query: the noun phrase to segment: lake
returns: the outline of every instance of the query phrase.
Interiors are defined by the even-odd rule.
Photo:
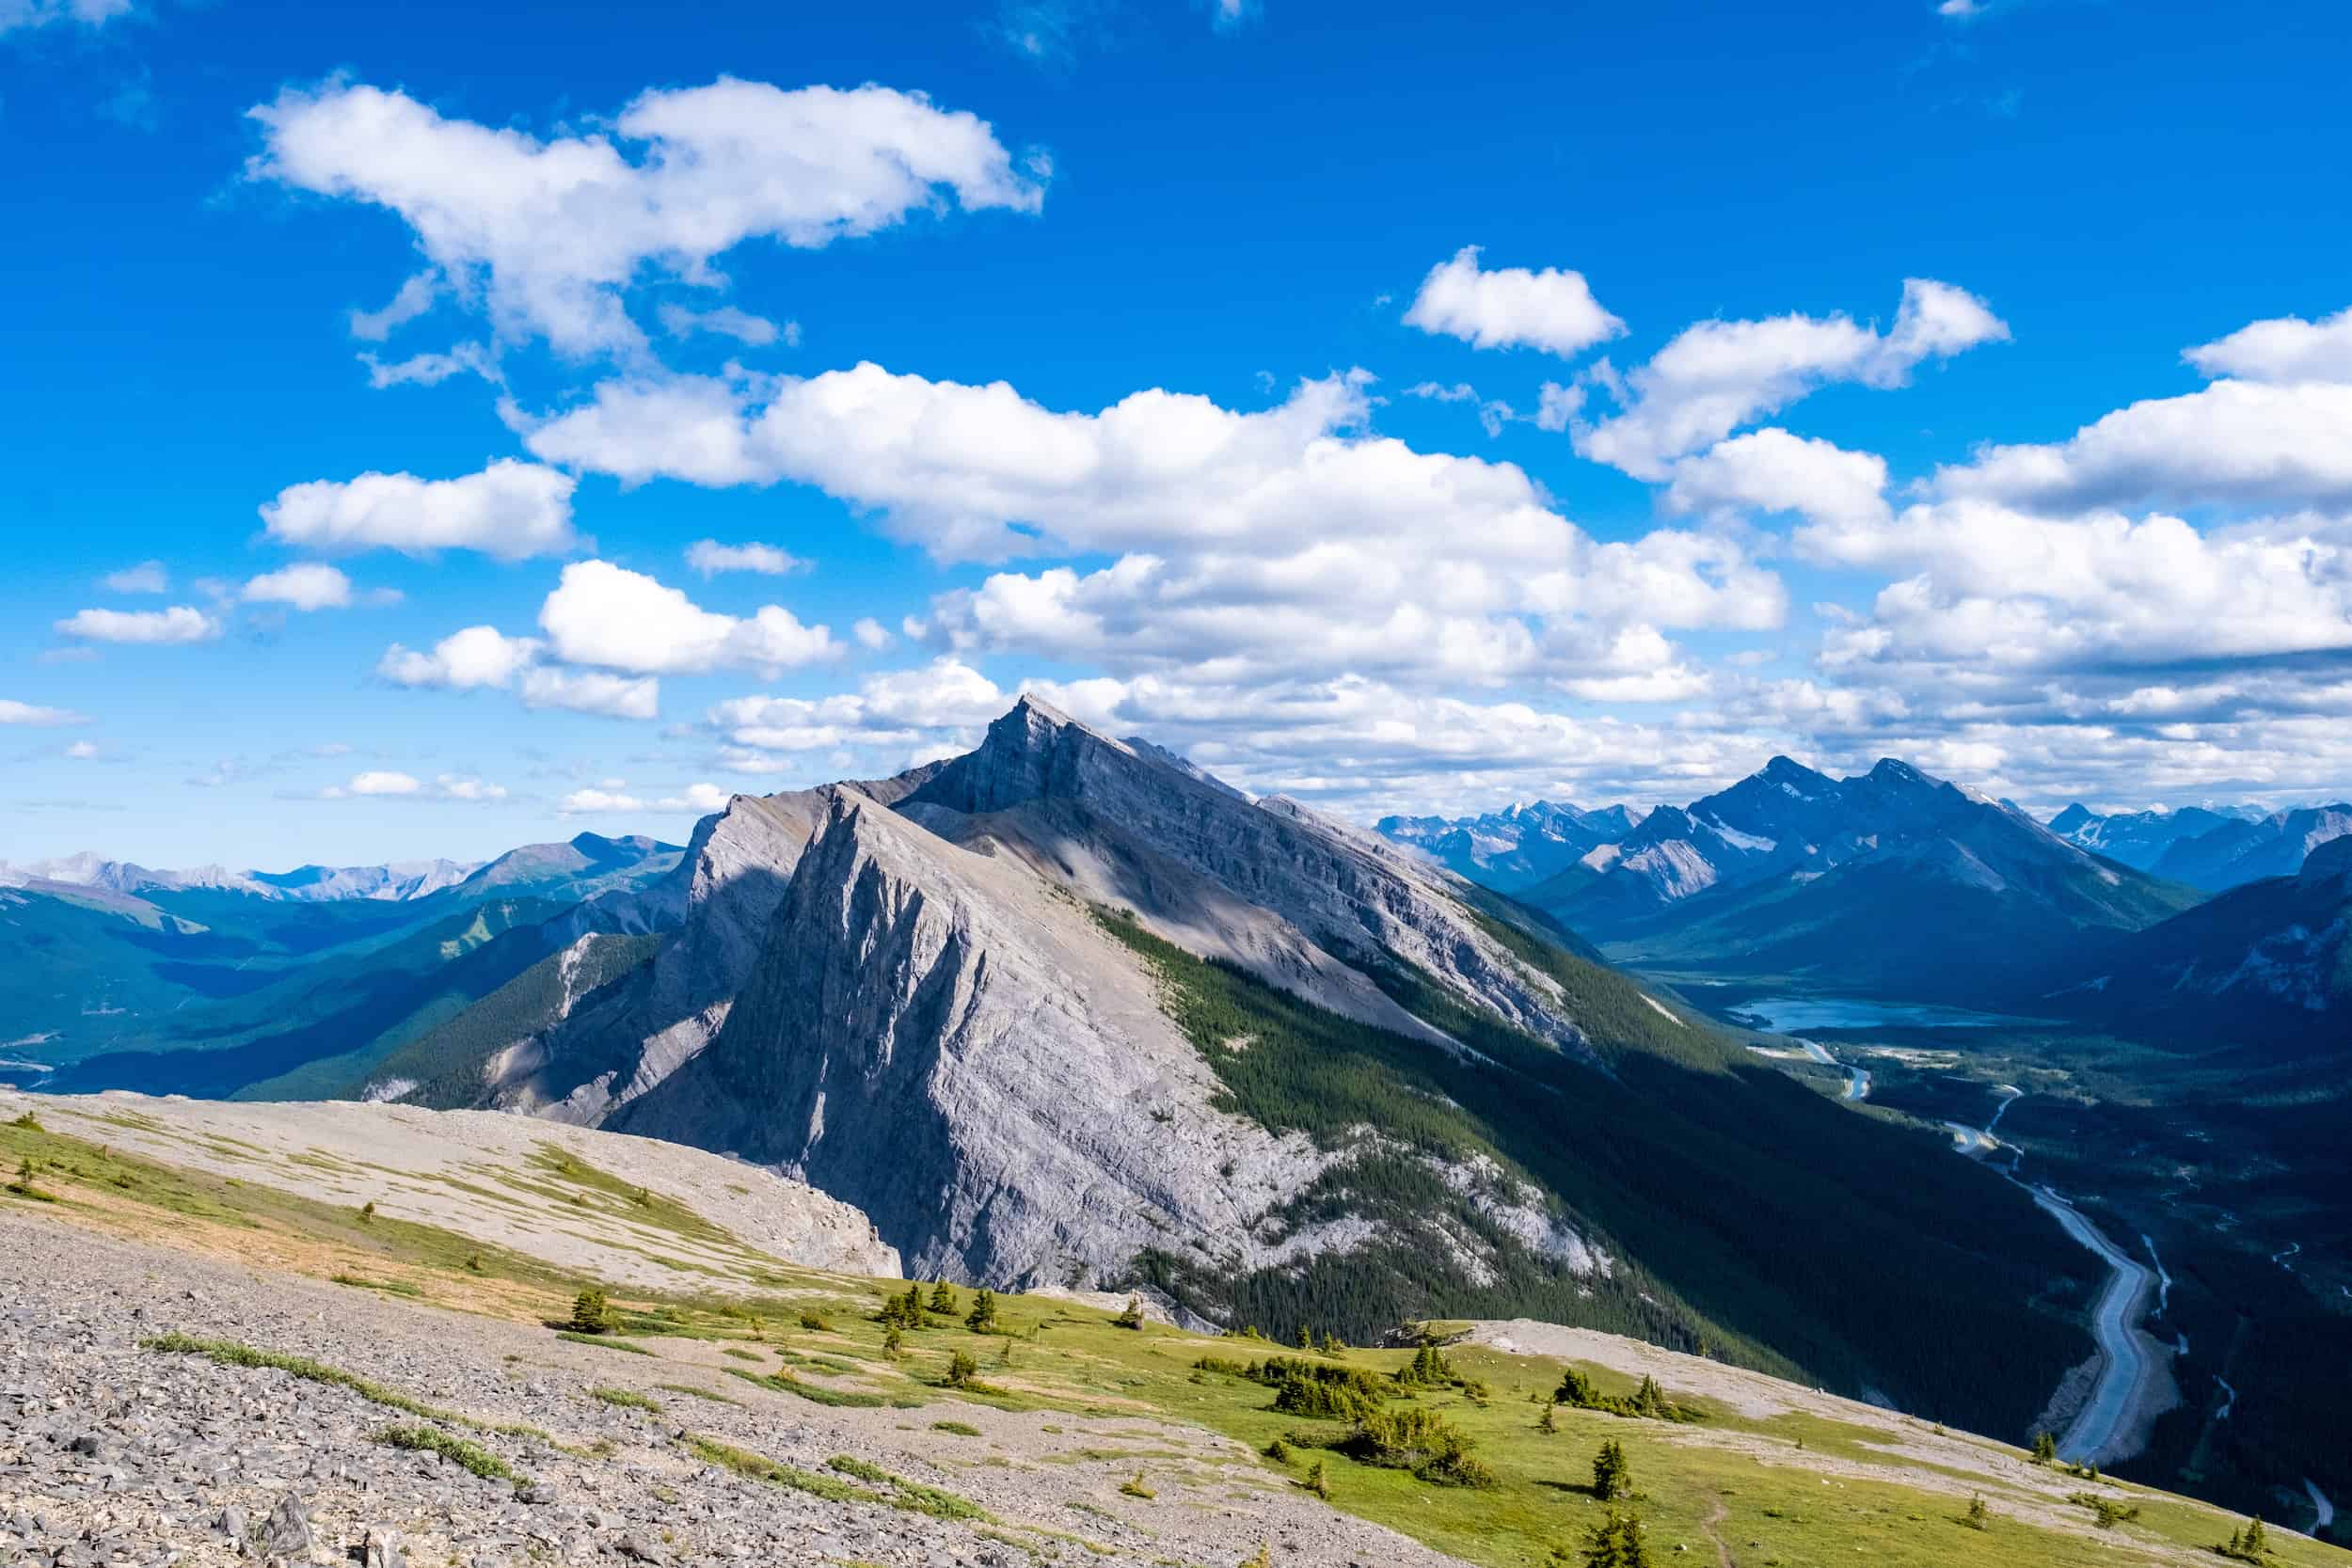
[[[1775,1033],[1900,1027],[1918,1028],[1960,1028],[2030,1025],[2042,1021],[1934,1005],[1816,996],[1766,997],[1740,1003],[1726,1011],[1758,1021],[1757,1026]]]

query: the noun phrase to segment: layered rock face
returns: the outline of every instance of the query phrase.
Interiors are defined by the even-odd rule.
[[[1160,1011],[1150,980],[1088,912],[1009,860],[956,848],[848,785],[834,787],[824,820],[771,924],[763,956],[715,1043],[609,1123],[621,1130],[700,1144],[791,1173],[865,1211],[916,1267],[1010,1284],[1084,1285],[1120,1270],[1141,1248],[1174,1235],[1246,1239],[1259,1213],[1322,1166],[1312,1148],[1209,1109],[1213,1073]]]
[[[1335,1165],[1374,1149],[1398,1154],[1372,1127],[1316,1145],[1223,1111],[1216,1071],[1165,1014],[1152,973],[1099,918],[1115,910],[1189,953],[1229,960],[1316,1005],[1450,1053],[1463,1047],[1393,1002],[1371,973],[1406,966],[1464,1001],[1575,1053],[1588,1048],[1554,981],[1515,959],[1467,901],[1476,891],[1416,856],[1278,798],[1255,802],[1153,747],[1112,739],[1025,699],[970,754],[888,780],[735,802],[701,827],[673,879],[640,895],[592,901],[575,919],[602,929],[672,929],[654,959],[576,1001],[560,987],[565,1016],[486,1060],[480,1103],[691,1144],[785,1172],[864,1211],[914,1269],[995,1284],[1089,1287],[1121,1277],[1146,1248],[1181,1249],[1198,1263],[1232,1273],[1365,1243],[1377,1224],[1325,1214],[1311,1224],[1278,1212]],[[1603,1266],[1549,1200],[1492,1172],[1461,1181],[1436,1172],[1530,1250],[1585,1268]]]

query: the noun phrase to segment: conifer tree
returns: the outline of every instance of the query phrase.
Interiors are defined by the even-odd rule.
[[[1565,1370],[1561,1383],[1554,1396],[1555,1402],[1567,1404],[1580,1408],[1592,1408],[1597,1402],[1596,1390],[1589,1379],[1576,1368],[1571,1367]]]
[[[1548,1434],[1556,1433],[1558,1430],[1556,1416],[1557,1402],[1546,1400],[1543,1406],[1543,1411],[1537,1423],[1537,1430]]]
[[[952,1315],[957,1311],[959,1304],[954,1288],[943,1279],[934,1281],[929,1304],[930,1310],[944,1315]]]
[[[1598,1500],[1609,1501],[1629,1496],[1633,1491],[1629,1465],[1620,1444],[1612,1439],[1601,1446],[1593,1462],[1593,1494]]]
[[[972,1309],[966,1319],[966,1326],[974,1332],[988,1332],[995,1326],[995,1298],[993,1291],[984,1287],[977,1291]]]
[[[1652,1568],[1652,1561],[1641,1530],[1639,1515],[1612,1510],[1600,1524],[1594,1527],[1587,1536],[1582,1558],[1583,1568]]]
[[[2057,1440],[2054,1433],[2045,1431],[2036,1433],[2032,1448],[2032,1463],[2044,1465],[2054,1464],[2057,1459]]]
[[[1652,1376],[1645,1374],[1635,1397],[1635,1410],[1643,1417],[1652,1418],[1665,1418],[1673,1409],[1663,1397],[1662,1391]]]
[[[1971,1528],[1979,1530],[1987,1529],[1991,1514],[1988,1508],[1980,1495],[1973,1495],[1965,1512],[1963,1522]]]
[[[1115,1326],[1135,1330],[1140,1330],[1145,1321],[1143,1309],[1139,1295],[1131,1294],[1126,1307],[1113,1321]]]

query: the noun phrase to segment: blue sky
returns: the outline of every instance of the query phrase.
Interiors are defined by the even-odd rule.
[[[1120,1],[857,8],[708,5],[683,25],[631,8],[0,0],[0,159],[6,159],[0,497],[0,721],[9,860],[91,848],[161,864],[470,857],[584,828],[683,834],[712,800],[898,768],[962,746],[1025,685],[1119,732],[1153,735],[1258,791],[1286,790],[1346,815],[1486,808],[1512,798],[1686,800],[1785,751],[1835,768],[1886,753],[2039,805],[2341,796],[2352,636],[2352,224],[2331,171],[2352,163],[2352,20],[2339,8],[2061,3],[1487,8],[1461,22],[1419,8]]]

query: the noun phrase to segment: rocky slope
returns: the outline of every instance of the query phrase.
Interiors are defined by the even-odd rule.
[[[2046,824],[2054,833],[2082,847],[2137,869],[2152,872],[2174,845],[2251,818],[2251,812],[2223,812],[2198,806],[2105,815],[2092,812],[2079,802],[2068,805]]]
[[[2352,837],[2340,836],[2312,850],[2296,875],[2269,878],[2238,886],[2133,937],[2098,965],[2098,972],[2055,1000],[2065,1009],[2137,1034],[2225,1044],[2250,1042],[2328,1057],[2341,1053],[2340,1019],[2352,1001]]]

